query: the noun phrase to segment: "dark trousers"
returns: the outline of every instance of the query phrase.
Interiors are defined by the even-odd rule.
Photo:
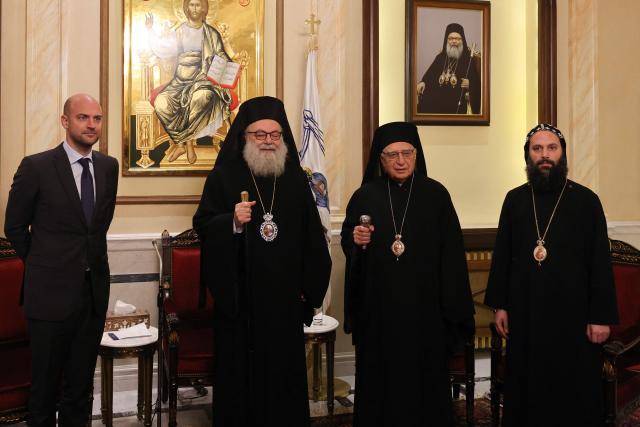
[[[83,302],[71,316],[61,321],[49,321],[28,318],[28,323],[32,362],[32,382],[30,392],[28,409],[29,413],[28,426],[55,426],[56,403],[58,403],[59,426],[85,426],[91,415],[90,405],[94,373],[98,349],[104,328],[105,314],[96,314],[92,303],[90,279],[86,278],[84,285],[84,294]]]

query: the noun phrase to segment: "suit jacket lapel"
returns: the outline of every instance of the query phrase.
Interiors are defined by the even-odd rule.
[[[54,150],[54,165],[58,174],[61,184],[69,199],[85,227],[87,226],[82,207],[77,187],[73,175],[68,157],[61,144]]]

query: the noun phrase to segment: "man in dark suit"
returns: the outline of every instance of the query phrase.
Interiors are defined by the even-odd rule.
[[[84,426],[90,415],[90,398],[97,353],[103,330],[109,294],[109,271],[106,235],[114,213],[118,175],[118,162],[114,159],[91,149],[101,135],[102,109],[95,99],[85,94],[75,94],[65,102],[61,123],[67,132],[65,141],[53,149],[25,157],[17,170],[9,195],[6,213],[5,234],[25,263],[25,271],[22,297],[28,324],[32,357],[32,381],[29,403],[29,426],[54,426],[57,398],[60,424],[66,426]]]

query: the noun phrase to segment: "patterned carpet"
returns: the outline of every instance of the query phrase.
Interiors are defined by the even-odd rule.
[[[490,400],[483,398],[474,400],[474,414],[475,422],[474,426],[479,427],[484,427],[491,426],[491,415]],[[352,427],[352,414],[344,414],[331,417],[324,417],[312,420],[311,427]],[[617,427],[640,427],[640,407],[635,412],[631,413],[626,419],[618,421]],[[457,419],[456,423],[456,427],[465,427],[467,426],[464,414],[464,400],[454,402],[454,406]]]
[[[474,405],[474,410],[475,426],[480,427],[491,426],[491,419],[490,402],[485,398],[475,400]],[[352,427],[352,414],[343,414],[330,417],[325,417],[315,418],[312,420],[311,427]],[[465,410],[464,405],[465,404],[464,400],[454,402],[454,408],[456,416],[456,427],[466,427],[467,425],[464,413]]]

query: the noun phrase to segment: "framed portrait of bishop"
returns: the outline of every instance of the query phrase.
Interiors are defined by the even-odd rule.
[[[406,65],[405,69],[406,119],[416,124],[429,125],[489,125],[490,117],[489,87],[490,79],[489,71],[490,27],[490,5],[489,1],[471,0],[467,1],[439,0],[406,0]]]
[[[123,106],[123,176],[176,175],[205,175],[214,165],[220,146],[235,116],[238,107],[244,100],[263,94],[263,36],[264,0],[124,0],[123,63],[124,67]]]

